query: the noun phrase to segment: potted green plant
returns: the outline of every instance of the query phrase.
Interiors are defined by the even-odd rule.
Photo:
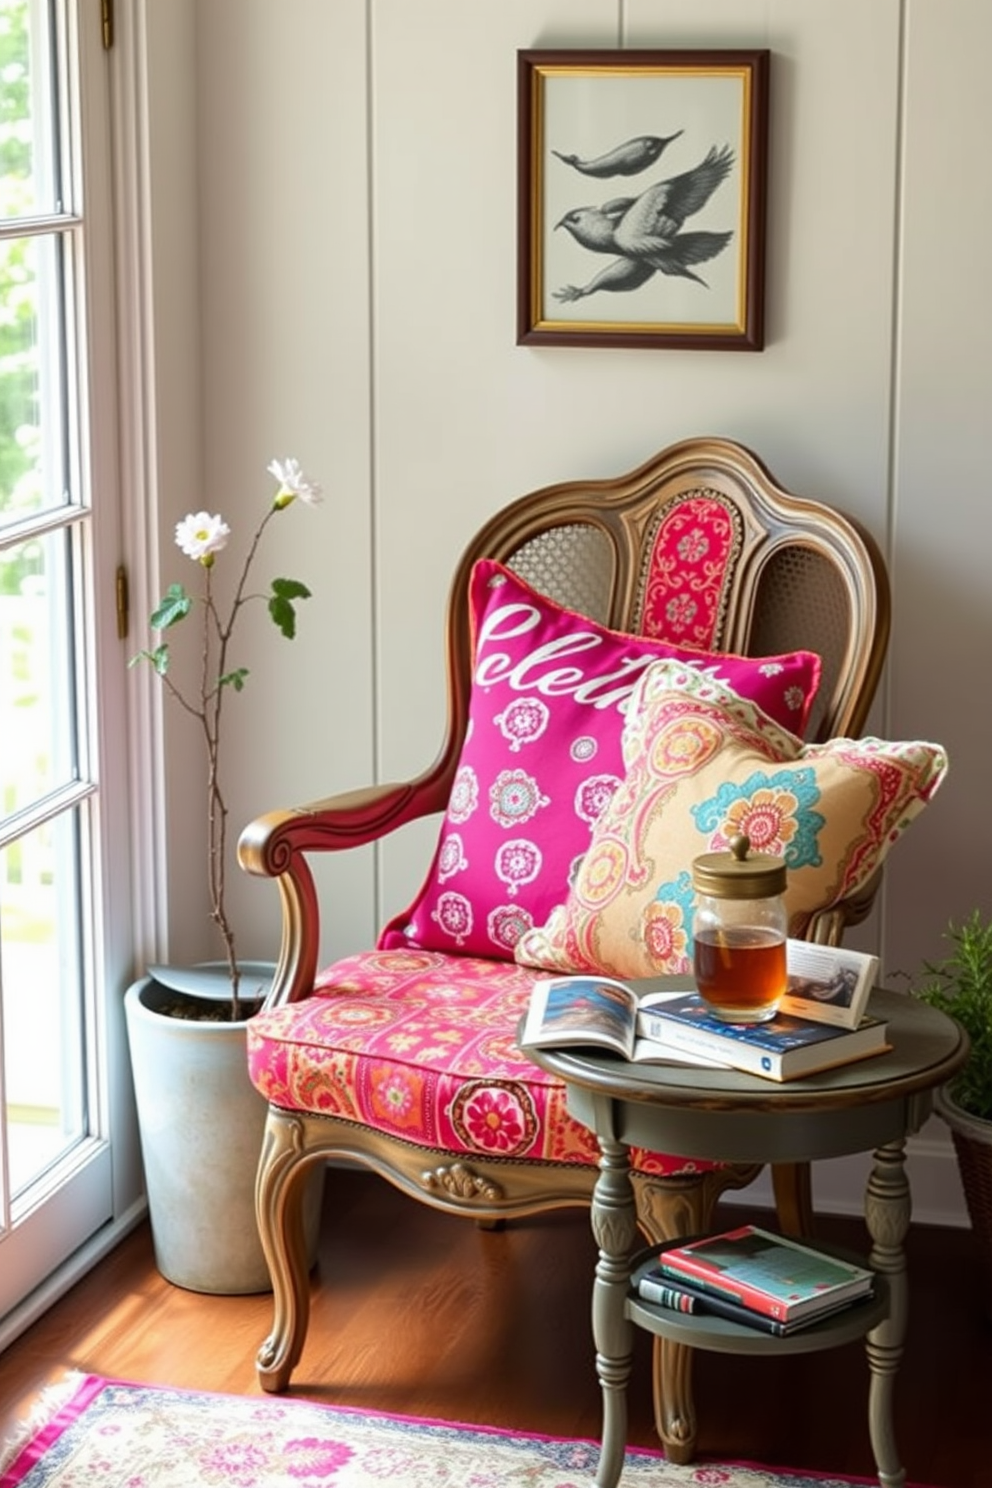
[[[913,986],[915,996],[955,1018],[967,1033],[971,1045],[968,1060],[953,1082],[936,1093],[935,1107],[951,1131],[970,1220],[985,1259],[985,1307],[992,1318],[992,919],[976,909],[960,924],[951,923],[944,937],[952,949],[942,960],[924,962],[924,977]]]
[[[308,587],[294,579],[274,578],[264,595],[248,587],[261,541],[270,523],[297,502],[316,504],[321,489],[304,475],[296,459],[269,464],[278,489],[248,543],[234,589],[222,606],[214,587],[214,562],[227,547],[231,529],[219,514],[192,513],[176,526],[175,542],[197,566],[201,581],[199,595],[191,595],[182,584],[172,584],[150,618],[151,630],[161,634],[198,612],[201,625],[197,690],[191,695],[172,675],[167,641],[140,652],[130,662],[151,664],[172,698],[193,719],[204,741],[209,912],[223,945],[223,960],[200,967],[153,967],[127,990],[125,1010],[153,1241],[158,1268],[170,1281],[198,1292],[242,1294],[269,1289],[269,1275],[254,1216],[254,1183],[267,1105],[248,1079],[246,1022],[261,1004],[272,978],[272,965],[240,961],[225,897],[228,811],[220,778],[222,728],[227,698],[243,690],[249,669],[232,663],[231,646],[238,620],[247,605],[264,600],[273,624],[287,640],[296,636],[296,603],[311,596]],[[316,1183],[308,1217],[315,1245],[320,1192]]]

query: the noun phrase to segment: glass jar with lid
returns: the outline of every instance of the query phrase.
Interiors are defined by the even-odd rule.
[[[726,1022],[749,1023],[765,1021],[774,1016],[787,983],[786,960],[787,914],[783,897],[788,879],[784,858],[751,852],[748,836],[740,835],[731,839],[729,852],[703,854],[692,861],[692,876],[697,898],[694,922],[694,974],[699,994],[714,1014]]]

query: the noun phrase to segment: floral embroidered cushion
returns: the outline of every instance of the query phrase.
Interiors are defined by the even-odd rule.
[[[411,1143],[460,1155],[596,1165],[600,1151],[592,1133],[568,1114],[563,1082],[535,1066],[516,1046],[516,1031],[527,1010],[534,973],[511,962],[427,952],[374,951],[345,958],[318,975],[313,994],[302,1001],[256,1015],[247,1024],[249,1071],[254,1084],[270,1103],[288,1110],[302,1110],[355,1122]],[[637,1170],[665,1176],[704,1171],[719,1165],[632,1149],[632,1164]]]
[[[522,935],[515,953],[519,961],[553,970],[593,970],[628,978],[691,971],[694,899],[690,865],[698,854],[726,850],[735,834],[746,833],[755,850],[784,857],[789,875],[785,897],[791,935],[800,935],[814,912],[827,909],[859,890],[885,858],[892,845],[933,796],[947,772],[947,758],[941,746],[925,742],[888,743],[872,737],[805,745],[755,704],[708,675],[675,661],[660,661],[647,668],[631,703],[623,738],[626,776],[593,828],[592,841],[567,896],[543,925]]]
[[[808,650],[760,659],[712,653],[612,631],[539,595],[512,572],[492,560],[477,562],[470,581],[473,675],[467,733],[433,862],[416,902],[383,930],[378,947],[435,949],[511,959],[520,934],[543,921],[564,896],[577,863],[588,848],[592,826],[618,786],[623,773],[621,733],[628,700],[643,670],[659,657],[677,657],[705,678],[721,678],[795,732],[802,733],[821,676],[820,658]]]

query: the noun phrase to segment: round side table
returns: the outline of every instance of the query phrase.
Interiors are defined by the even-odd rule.
[[[782,1084],[725,1069],[635,1064],[600,1052],[527,1048],[529,1058],[565,1081],[570,1112],[597,1135],[601,1157],[590,1217],[599,1252],[593,1287],[592,1317],[597,1371],[603,1394],[603,1433],[596,1488],[616,1488],[626,1448],[626,1391],[631,1369],[634,1326],[644,1327],[659,1337],[663,1350],[707,1349],[756,1355],[829,1348],[864,1335],[870,1374],[868,1409],[871,1440],[881,1488],[903,1488],[905,1476],[896,1451],[892,1416],[894,1381],[903,1350],[907,1319],[907,1283],[903,1244],[912,1211],[904,1144],[931,1113],[933,1091],[953,1077],[968,1055],[968,1039],[955,1021],[905,994],[875,990],[867,1012],[887,1020],[890,1052]],[[875,1301],[785,1337],[772,1336],[712,1316],[674,1313],[641,1300],[631,1290],[631,1258],[638,1236],[629,1154],[631,1145],[706,1160],[770,1163],[807,1162],[866,1151],[874,1153],[865,1196],[865,1218],[872,1244],[867,1263],[879,1278]],[[687,1398],[664,1402],[665,1422],[675,1428],[692,1410]],[[677,1355],[665,1377],[688,1380]]]

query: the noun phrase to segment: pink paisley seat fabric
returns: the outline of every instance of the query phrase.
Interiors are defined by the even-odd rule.
[[[516,1031],[527,1007],[535,973],[512,963],[419,950],[382,950],[347,957],[320,973],[311,998],[260,1014],[247,1022],[249,1070],[254,1084],[273,1106],[333,1117],[382,1132],[416,1146],[444,1150],[458,1156],[594,1165],[600,1156],[594,1136],[567,1113],[563,1084],[531,1063],[516,1046]],[[713,1166],[633,1149],[634,1168],[662,1176],[699,1172]]]

